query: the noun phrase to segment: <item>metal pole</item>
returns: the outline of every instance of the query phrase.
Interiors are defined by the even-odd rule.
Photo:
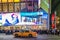
[[[55,12],[55,30],[56,28],[56,10]]]
[[[48,1],[49,6],[48,9],[48,31],[50,28],[50,19],[51,7],[51,0]]]
[[[40,8],[41,4],[41,0],[38,0],[38,8]]]

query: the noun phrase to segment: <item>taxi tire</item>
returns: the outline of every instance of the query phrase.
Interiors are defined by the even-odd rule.
[[[29,34],[29,37],[32,37],[32,34]]]
[[[18,37],[18,34],[15,34],[15,37]]]

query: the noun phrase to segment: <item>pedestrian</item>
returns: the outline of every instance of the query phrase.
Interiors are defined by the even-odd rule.
[[[57,30],[57,34],[59,35],[59,30]]]
[[[52,31],[53,35],[55,35],[56,31],[54,28]]]

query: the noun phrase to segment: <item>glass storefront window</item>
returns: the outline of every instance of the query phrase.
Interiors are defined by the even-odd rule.
[[[32,11],[36,11],[37,10],[37,3],[33,3],[32,1],[28,1],[28,2],[22,2],[20,3],[20,1],[27,1],[27,0],[4,0],[4,1],[2,0],[3,3],[2,4],[3,5],[3,8],[1,9],[0,10],[2,10],[3,12],[20,12],[20,11],[23,11],[23,12],[32,12]],[[11,3],[4,3],[8,1],[8,2],[11,2]],[[12,3],[12,2],[15,2],[15,3]],[[1,3],[1,0],[0,0]],[[1,8],[1,5],[0,8]],[[17,2],[17,3],[16,3]],[[18,2],[19,2],[19,3]]]
[[[2,4],[3,3],[7,2],[7,0],[2,0]]]
[[[26,7],[26,3],[21,3],[21,11],[25,12],[26,11],[27,11]]]
[[[8,12],[7,9],[7,4],[3,4],[3,12]]]
[[[20,4],[19,3],[15,3],[15,12],[20,12]]]
[[[13,12],[13,3],[9,3],[9,12]]]
[[[8,0],[8,2],[13,2],[13,0]]]

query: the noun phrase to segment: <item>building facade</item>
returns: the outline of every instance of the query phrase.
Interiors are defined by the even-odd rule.
[[[15,12],[26,11],[37,11],[38,5],[38,0],[0,0],[0,13],[3,12],[9,12],[7,13],[11,12]]]
[[[48,29],[50,27],[48,26],[49,24],[48,24],[48,12],[46,12],[42,6],[40,7],[40,0],[0,0],[0,13],[2,17],[1,17],[2,19],[1,19],[2,21],[1,21],[1,26],[4,26],[7,27],[8,29],[11,28],[9,26],[11,26],[12,28],[16,28],[13,26],[20,25],[21,27],[17,26],[18,27],[21,28],[22,27],[21,24],[18,24],[18,23],[22,23],[22,22],[24,23],[25,22],[27,23],[28,22],[28,24],[27,25],[24,25],[24,27],[23,28],[28,28],[29,27],[30,28],[30,26],[31,26],[31,30],[33,28],[33,29],[44,29],[45,28],[45,30]],[[24,13],[24,15],[27,13],[28,16],[24,16],[25,17],[21,16],[22,12]],[[30,24],[32,24],[33,23],[33,25],[29,25],[29,22],[30,22]],[[44,3],[43,5],[45,5]],[[43,13],[41,13],[42,11]],[[41,16],[40,14],[42,14]],[[47,2],[48,3],[48,1]],[[32,13],[32,12],[34,12]],[[36,13],[34,14],[34,13]],[[31,15],[33,15],[31,16]],[[38,5],[39,4],[39,5]],[[5,17],[4,17],[5,16]],[[9,18],[10,18],[10,19]],[[28,25],[28,26],[27,26]]]

